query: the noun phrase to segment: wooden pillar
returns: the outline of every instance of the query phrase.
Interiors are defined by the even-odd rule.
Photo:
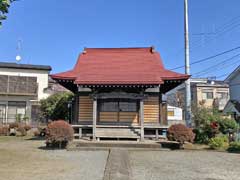
[[[162,124],[164,125],[168,125],[167,114],[167,103],[166,102],[162,102]]]
[[[140,136],[142,142],[144,139],[144,103],[142,98],[140,101],[140,122],[141,130],[140,134],[141,132],[141,138]]]
[[[93,101],[93,125],[92,129],[93,135],[93,141],[97,140],[96,139],[96,129],[97,115],[97,99],[94,98]]]
[[[162,96],[162,92],[160,87],[159,90],[159,117],[160,115],[159,120],[161,125],[168,125],[167,112],[167,104],[164,100],[163,102]]]
[[[162,94],[159,90],[159,121],[161,125],[163,122],[163,114],[162,101]]]

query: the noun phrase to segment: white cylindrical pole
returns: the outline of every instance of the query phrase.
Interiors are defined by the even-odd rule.
[[[189,75],[190,75],[190,64],[189,47],[189,30],[188,13],[188,0],[184,0],[184,11],[185,15],[184,17],[185,41],[185,73]],[[190,79],[189,79],[185,81],[185,120],[188,127],[189,125],[189,128],[192,124],[191,119],[191,90]]]

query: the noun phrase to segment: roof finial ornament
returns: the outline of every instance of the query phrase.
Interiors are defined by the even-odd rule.
[[[86,48],[87,47],[84,47],[83,54],[86,54],[87,53]]]
[[[151,46],[151,53],[155,53],[155,47],[153,46]]]

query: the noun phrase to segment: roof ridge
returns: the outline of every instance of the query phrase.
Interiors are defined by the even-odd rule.
[[[118,49],[149,49],[153,47],[151,46],[147,47],[108,47],[110,48],[106,47],[103,48],[99,47],[101,48],[95,47],[86,47],[83,49],[93,49],[102,50],[107,49],[105,50]]]
[[[150,46],[152,47],[123,47],[107,48],[89,48],[85,47],[83,51],[83,54],[86,54],[87,52],[96,53],[126,53],[124,52],[131,53],[135,53],[144,52],[144,53],[148,52],[152,53],[156,52],[154,46]]]

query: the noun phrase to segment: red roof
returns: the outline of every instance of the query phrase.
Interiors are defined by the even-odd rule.
[[[69,80],[73,80],[75,84],[83,85],[120,84],[144,84],[142,85],[149,84],[154,85],[159,84],[163,84],[165,80],[185,80],[189,78],[189,76],[185,74],[182,74],[167,70],[164,68],[159,52],[154,52],[152,48],[86,48],[83,53],[81,53],[75,66],[72,70],[61,73],[51,75],[52,78],[58,80],[68,79]]]

